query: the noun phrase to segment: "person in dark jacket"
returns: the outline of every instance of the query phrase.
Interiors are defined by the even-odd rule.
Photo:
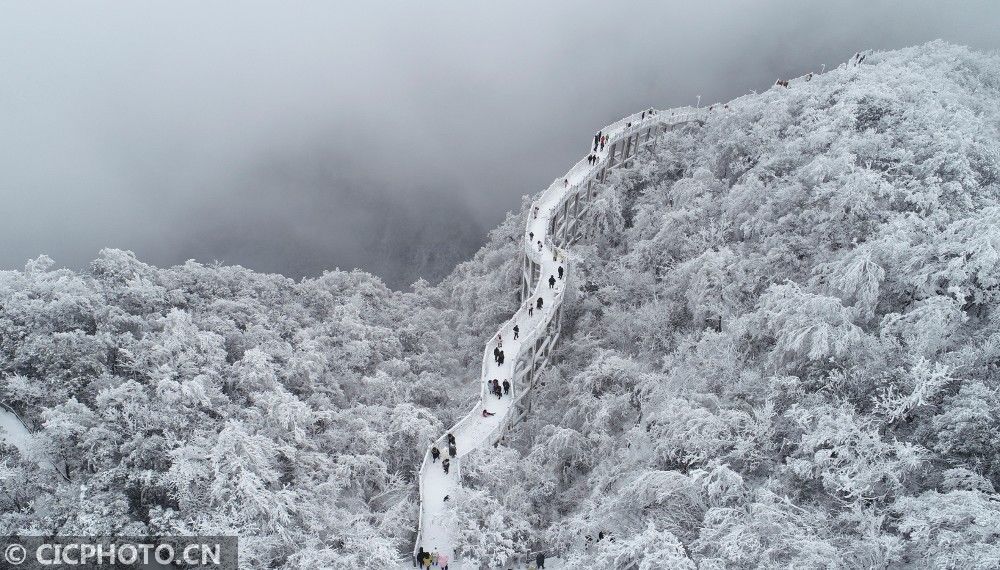
[[[505,395],[509,394],[510,390],[510,384],[509,380],[505,379],[502,384],[503,388],[503,394]]]
[[[554,288],[554,286],[556,282],[556,278],[552,275],[550,275],[550,277],[548,281],[549,283],[550,289]]]
[[[447,441],[449,445],[455,445],[456,443],[456,438],[452,433],[448,433],[447,436]]]
[[[558,275],[559,279],[562,279],[564,274],[564,268],[561,266],[559,266],[558,269]]]
[[[545,560],[545,556],[543,552],[539,552],[536,556],[536,566],[538,569],[542,569],[546,566],[544,566]]]
[[[457,448],[454,442],[450,442],[448,448],[449,452],[449,456],[453,458],[457,455]]]
[[[538,309],[542,309],[543,305],[543,298],[541,297],[540,296],[537,300],[537,304],[536,304]]]
[[[431,462],[436,462],[440,455],[440,453],[439,449],[435,446],[431,448],[431,453],[433,461]]]
[[[499,354],[499,357],[498,364],[502,366],[504,363],[505,357],[504,352],[502,349]]]
[[[499,359],[500,349],[497,347],[495,347],[493,353],[495,362],[499,363]]]
[[[445,474],[449,473],[450,464],[450,460],[447,458],[445,458],[442,463],[442,466]]]
[[[519,328],[516,324],[513,328],[513,337],[516,341],[519,337]]]
[[[418,552],[414,556],[414,567],[419,567],[422,563],[424,552],[423,547],[420,547]]]

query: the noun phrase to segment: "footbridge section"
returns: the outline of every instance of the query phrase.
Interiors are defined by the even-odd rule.
[[[560,340],[565,284],[572,270],[566,248],[584,237],[584,223],[589,209],[613,169],[629,165],[642,149],[655,146],[663,134],[683,124],[704,121],[705,109],[687,108],[663,111],[649,110],[631,115],[603,128],[601,132],[608,140],[596,151],[589,147],[586,155],[596,155],[596,161],[581,160],[540,194],[529,210],[521,254],[521,281],[518,293],[521,304],[516,313],[502,325],[485,348],[479,377],[480,395],[472,411],[427,448],[419,474],[420,511],[414,555],[420,549],[447,554],[454,568],[458,567],[454,549],[456,533],[454,522],[448,512],[446,499],[457,497],[460,490],[462,458],[477,450],[487,450],[506,437],[511,429],[531,412],[532,396],[542,373],[551,362],[554,348]],[[510,382],[510,391],[499,398],[492,393],[493,379]],[[456,456],[449,457],[448,433],[454,437]],[[506,358],[500,363],[495,357],[495,349],[503,350]],[[441,466],[445,457],[451,464],[447,474]],[[439,449],[441,459],[432,458],[431,448]]]

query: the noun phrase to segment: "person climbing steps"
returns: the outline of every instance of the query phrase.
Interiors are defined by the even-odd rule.
[[[440,455],[440,453],[439,449],[435,446],[431,448],[431,453],[433,461],[431,462],[436,462]]]
[[[508,395],[510,391],[510,387],[511,387],[509,380],[505,379],[502,384],[503,388],[503,393],[504,395]]]
[[[449,474],[450,463],[450,459],[446,458],[445,458],[442,463],[443,470],[445,474]]]
[[[516,341],[519,337],[519,329],[518,325],[515,324],[513,328],[513,337]],[[561,274],[561,267],[560,269],[560,276]]]
[[[552,275],[550,275],[550,277],[548,281],[550,289],[554,288],[554,286],[556,282],[556,278]]]
[[[559,266],[558,269],[558,275],[559,279],[562,279],[564,274],[564,268],[561,266]]]

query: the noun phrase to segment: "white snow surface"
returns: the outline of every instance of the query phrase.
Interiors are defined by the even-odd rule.
[[[512,317],[504,323],[485,348],[480,383],[480,398],[473,410],[448,431],[456,437],[457,456],[451,460],[450,472],[445,475],[441,462],[448,454],[446,433],[428,447],[420,472],[420,510],[417,540],[414,552],[421,548],[448,554],[453,569],[462,568],[455,555],[455,524],[448,514],[444,497],[455,498],[460,490],[460,459],[478,449],[491,446],[498,440],[510,420],[510,414],[518,397],[523,397],[514,381],[514,369],[522,347],[528,350],[554,317],[561,302],[569,269],[566,263],[566,252],[554,245],[548,233],[550,220],[565,199],[607,164],[612,144],[656,124],[677,124],[692,121],[706,110],[687,107],[664,111],[655,111],[642,119],[642,113],[633,114],[601,129],[601,133],[609,137],[604,149],[595,152],[588,146],[586,155],[595,154],[599,157],[595,164],[588,163],[586,156],[572,167],[564,176],[555,180],[531,206],[524,236],[525,254],[542,268],[534,292]],[[490,391],[488,384],[494,379],[511,381],[511,393],[498,399]],[[493,352],[499,338],[502,342],[505,359],[503,366],[495,364]],[[543,299],[543,308],[528,316],[528,303],[534,303],[539,298]],[[442,456],[436,461],[432,460],[430,450],[436,444]],[[514,341],[512,328],[519,325],[519,339]],[[549,275],[557,278],[554,289],[549,287]],[[564,279],[558,279],[558,266],[564,267]],[[484,409],[494,414],[491,418],[481,416]]]
[[[8,410],[0,408],[0,439],[14,446],[23,452],[26,450],[28,440],[30,436],[30,433],[17,416]]]

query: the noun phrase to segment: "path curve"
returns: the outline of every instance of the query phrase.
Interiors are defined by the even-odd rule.
[[[591,165],[585,157],[554,182],[532,203],[523,240],[523,253],[530,262],[540,267],[534,287],[514,315],[504,323],[488,343],[484,351],[480,380],[480,396],[473,410],[427,448],[420,471],[419,484],[420,511],[414,555],[422,546],[426,551],[446,553],[454,563],[455,527],[445,509],[445,496],[455,497],[460,486],[461,458],[476,450],[494,445],[516,421],[515,409],[530,393],[515,382],[515,366],[528,350],[549,331],[561,305],[570,269],[566,252],[555,244],[559,235],[550,235],[561,207],[565,217],[568,196],[579,198],[581,190],[586,183],[588,197],[593,198],[591,183],[604,177],[607,171],[634,157],[638,148],[651,142],[649,133],[655,131],[654,137],[678,125],[694,121],[701,122],[707,109],[687,107],[663,111],[649,110],[628,116],[600,130],[609,139],[603,150],[594,151],[589,146],[587,154],[597,154],[598,160]],[[455,434],[457,456],[452,458],[449,473],[444,473],[441,459],[433,460],[430,449],[437,446],[443,458],[448,456],[447,433]],[[490,393],[488,385],[494,378],[512,382],[510,394],[499,398]],[[502,366],[495,362],[493,352],[499,337],[506,357]],[[513,328],[519,326],[519,339],[513,339]],[[495,415],[488,417],[481,415],[484,408]],[[557,276],[560,265],[565,273],[562,279]],[[550,275],[557,280],[552,288],[549,283]],[[542,299],[542,309],[537,309],[538,298]],[[646,134],[646,140],[640,141],[642,133]]]

